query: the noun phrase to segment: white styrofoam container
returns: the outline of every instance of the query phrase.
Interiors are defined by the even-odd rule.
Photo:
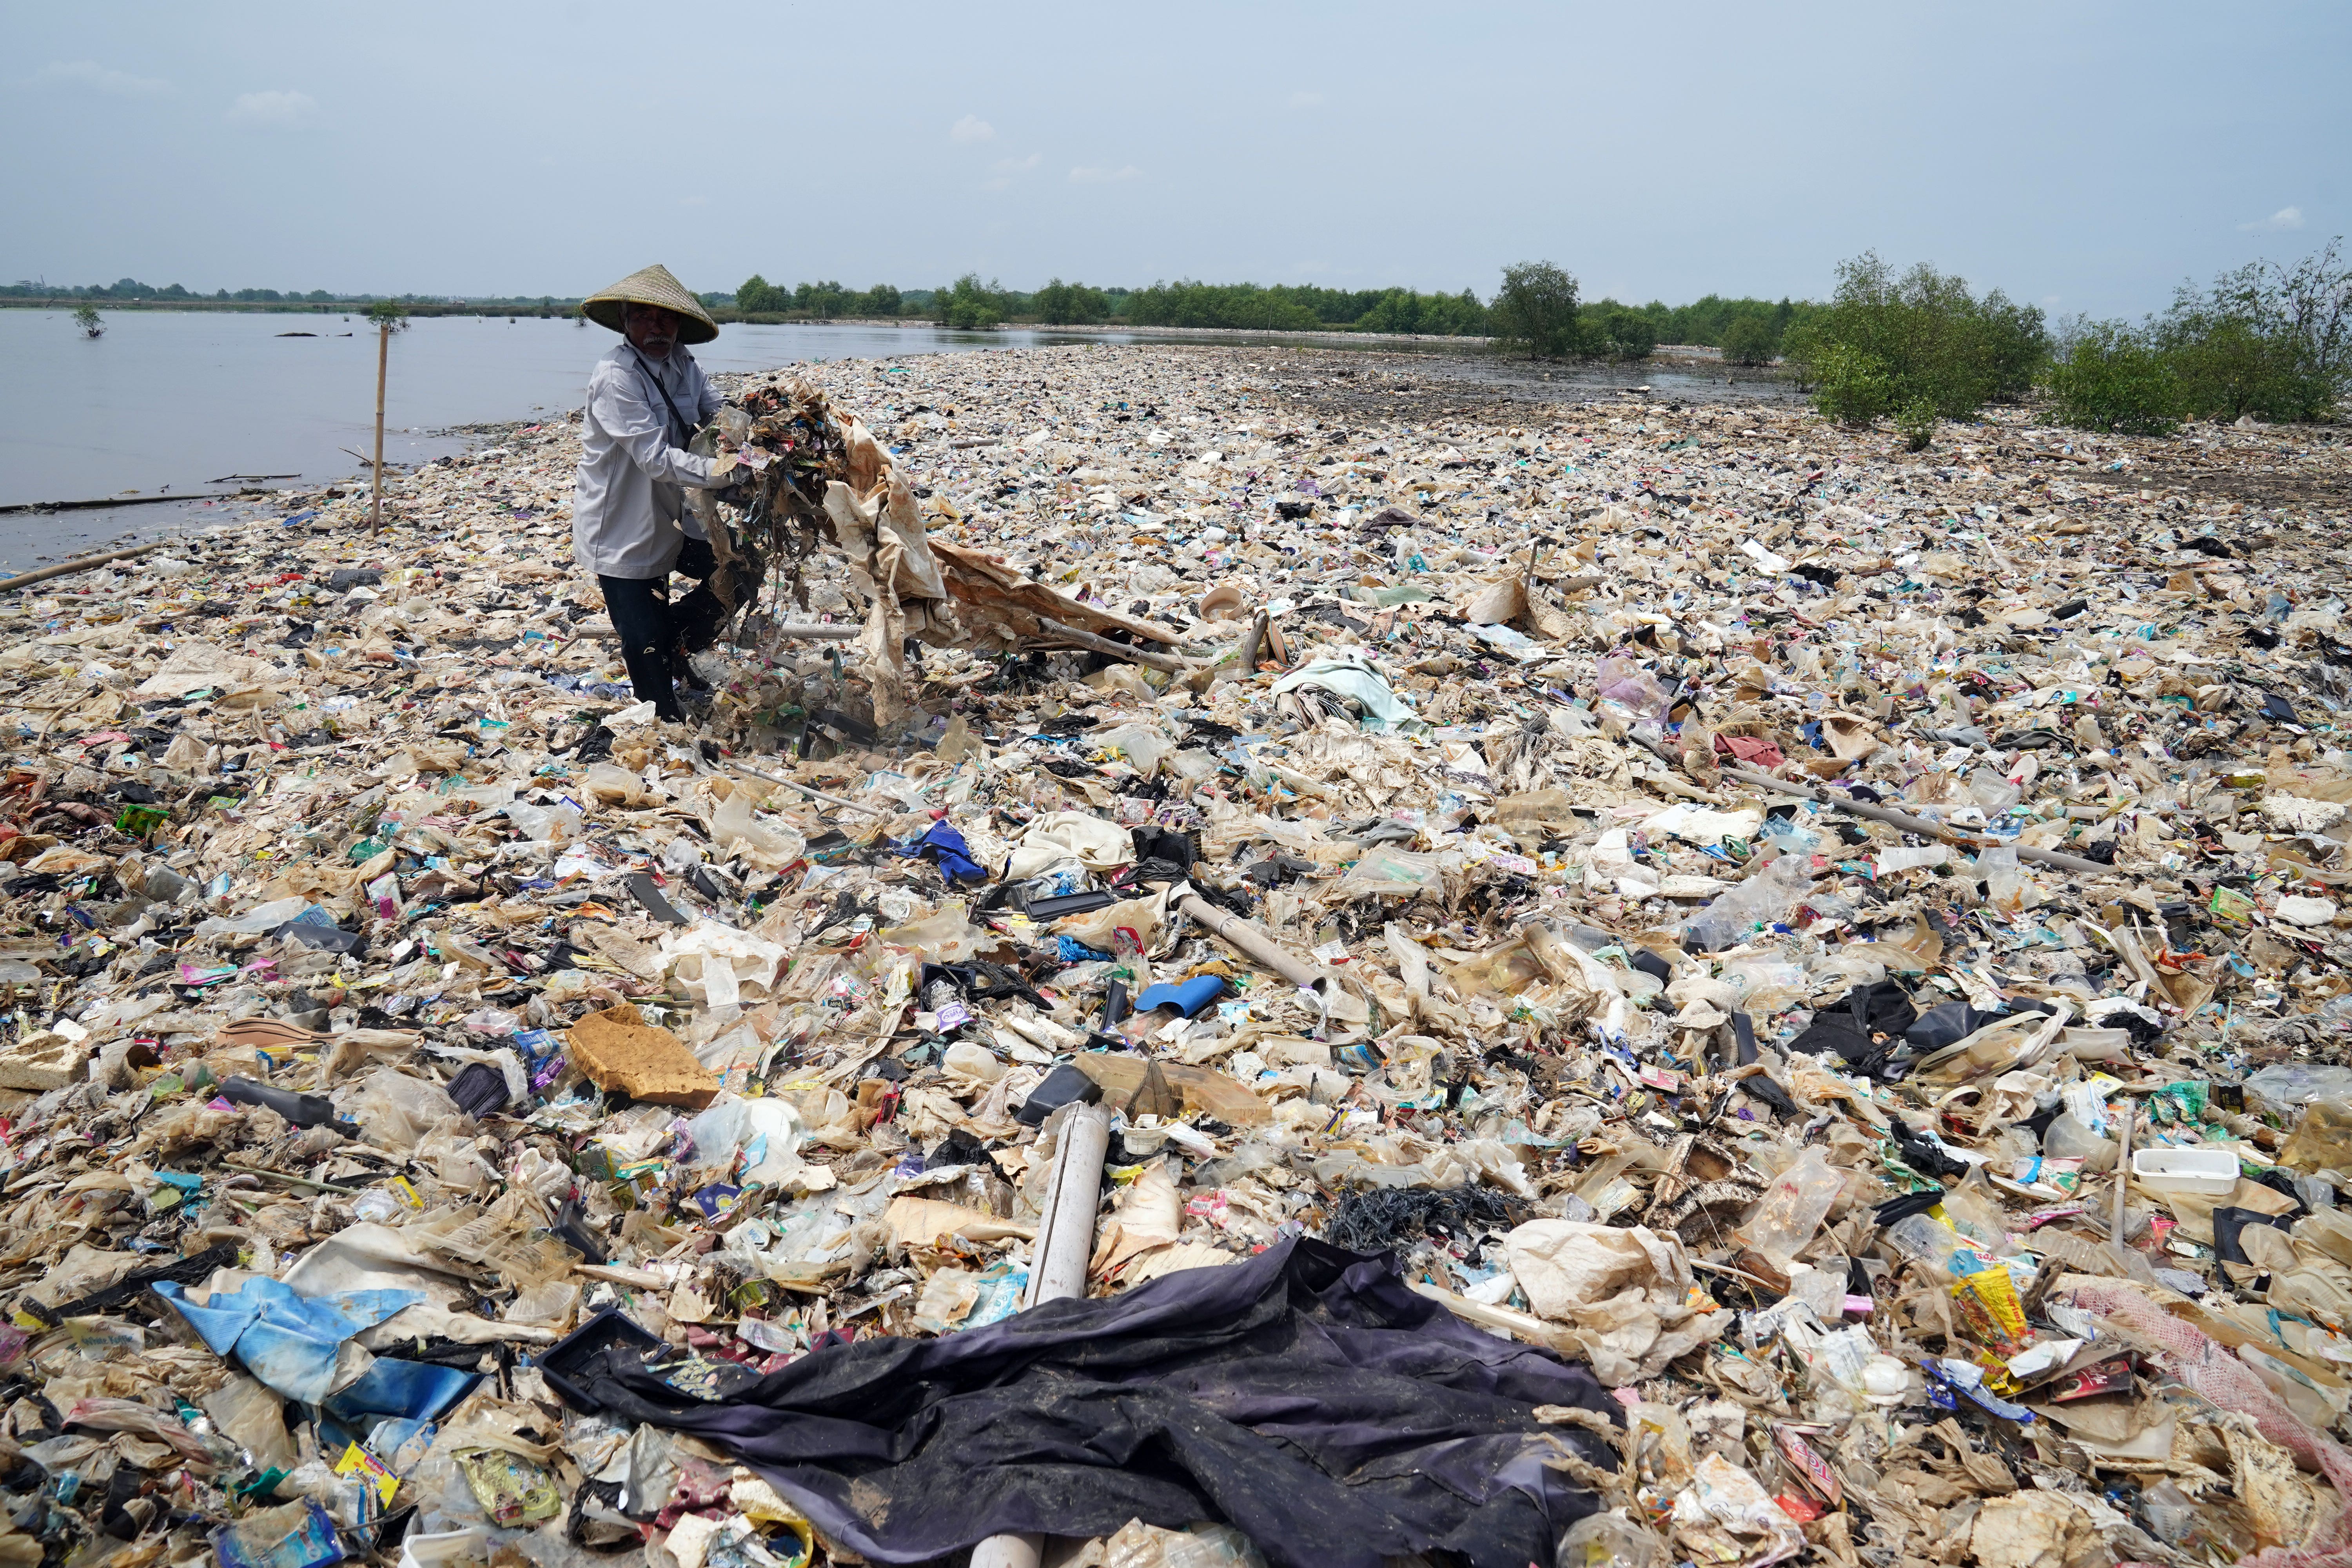
[[[2134,1178],[2148,1187],[2221,1196],[2233,1192],[2241,1170],[2235,1153],[2228,1150],[2190,1147],[2160,1147],[2135,1150],[2132,1158]]]

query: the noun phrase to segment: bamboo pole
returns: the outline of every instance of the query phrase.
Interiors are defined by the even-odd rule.
[[[1999,846],[1991,837],[1866,803],[1740,766],[1724,765],[1719,772],[1725,778],[1759,789],[1790,795],[1950,845],[1980,849]],[[2014,846],[2020,861],[2091,874],[2113,874],[2116,867],[2062,852],[2020,845]]]
[[[763,772],[730,759],[728,765],[741,773],[768,783],[792,789],[818,801],[847,809],[864,812],[877,817],[887,819],[900,814],[885,808],[879,808],[822,792],[806,785]]]
[[[1041,616],[1037,619],[1043,634],[1069,641],[1083,648],[1172,673],[1182,673],[1195,667],[1186,659],[1119,644],[1088,631]]]
[[[373,468],[372,532],[381,533],[383,525],[382,503],[385,400],[388,362],[388,345],[392,329],[389,321],[379,323],[379,356],[374,428],[374,453]]]
[[[147,543],[78,558],[5,578],[0,578],[0,591],[11,591],[64,575],[77,573],[112,562],[143,554],[161,548],[171,541],[155,541]]]

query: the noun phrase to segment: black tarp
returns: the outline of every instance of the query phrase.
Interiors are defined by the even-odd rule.
[[[924,1563],[1001,1532],[1108,1535],[1133,1517],[1170,1529],[1208,1520],[1236,1525],[1280,1568],[1378,1568],[1383,1557],[1443,1548],[1478,1568],[1549,1564],[1559,1531],[1599,1505],[1543,1461],[1564,1447],[1605,1468],[1615,1464],[1609,1445],[1590,1432],[1536,1421],[1537,1405],[1577,1405],[1618,1418],[1619,1409],[1585,1368],[1475,1329],[1406,1287],[1389,1255],[1368,1257],[1297,1238],[1231,1266],[1175,1272],[1110,1300],[1052,1301],[987,1327],[929,1341],[881,1336],[813,1352],[719,1402],[678,1392],[630,1349],[604,1350],[549,1383],[573,1405],[693,1434],[725,1447],[770,1479],[831,1539],[877,1563]]]

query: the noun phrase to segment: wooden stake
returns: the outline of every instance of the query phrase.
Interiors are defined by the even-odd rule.
[[[382,527],[382,478],[386,378],[391,324],[380,323],[378,381],[375,409],[374,454],[373,470],[372,531],[380,533]]]

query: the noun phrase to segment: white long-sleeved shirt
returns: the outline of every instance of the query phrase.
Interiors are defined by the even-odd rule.
[[[643,356],[625,339],[599,361],[591,377],[582,426],[582,452],[573,502],[574,559],[594,574],[639,580],[667,577],[687,537],[702,538],[704,532],[684,503],[684,487],[717,488],[728,481],[710,477],[715,461],[681,449],[692,432],[680,429],[648,374],[658,378],[681,418],[698,426],[714,416],[721,401],[687,349],[676,344],[663,360]]]

